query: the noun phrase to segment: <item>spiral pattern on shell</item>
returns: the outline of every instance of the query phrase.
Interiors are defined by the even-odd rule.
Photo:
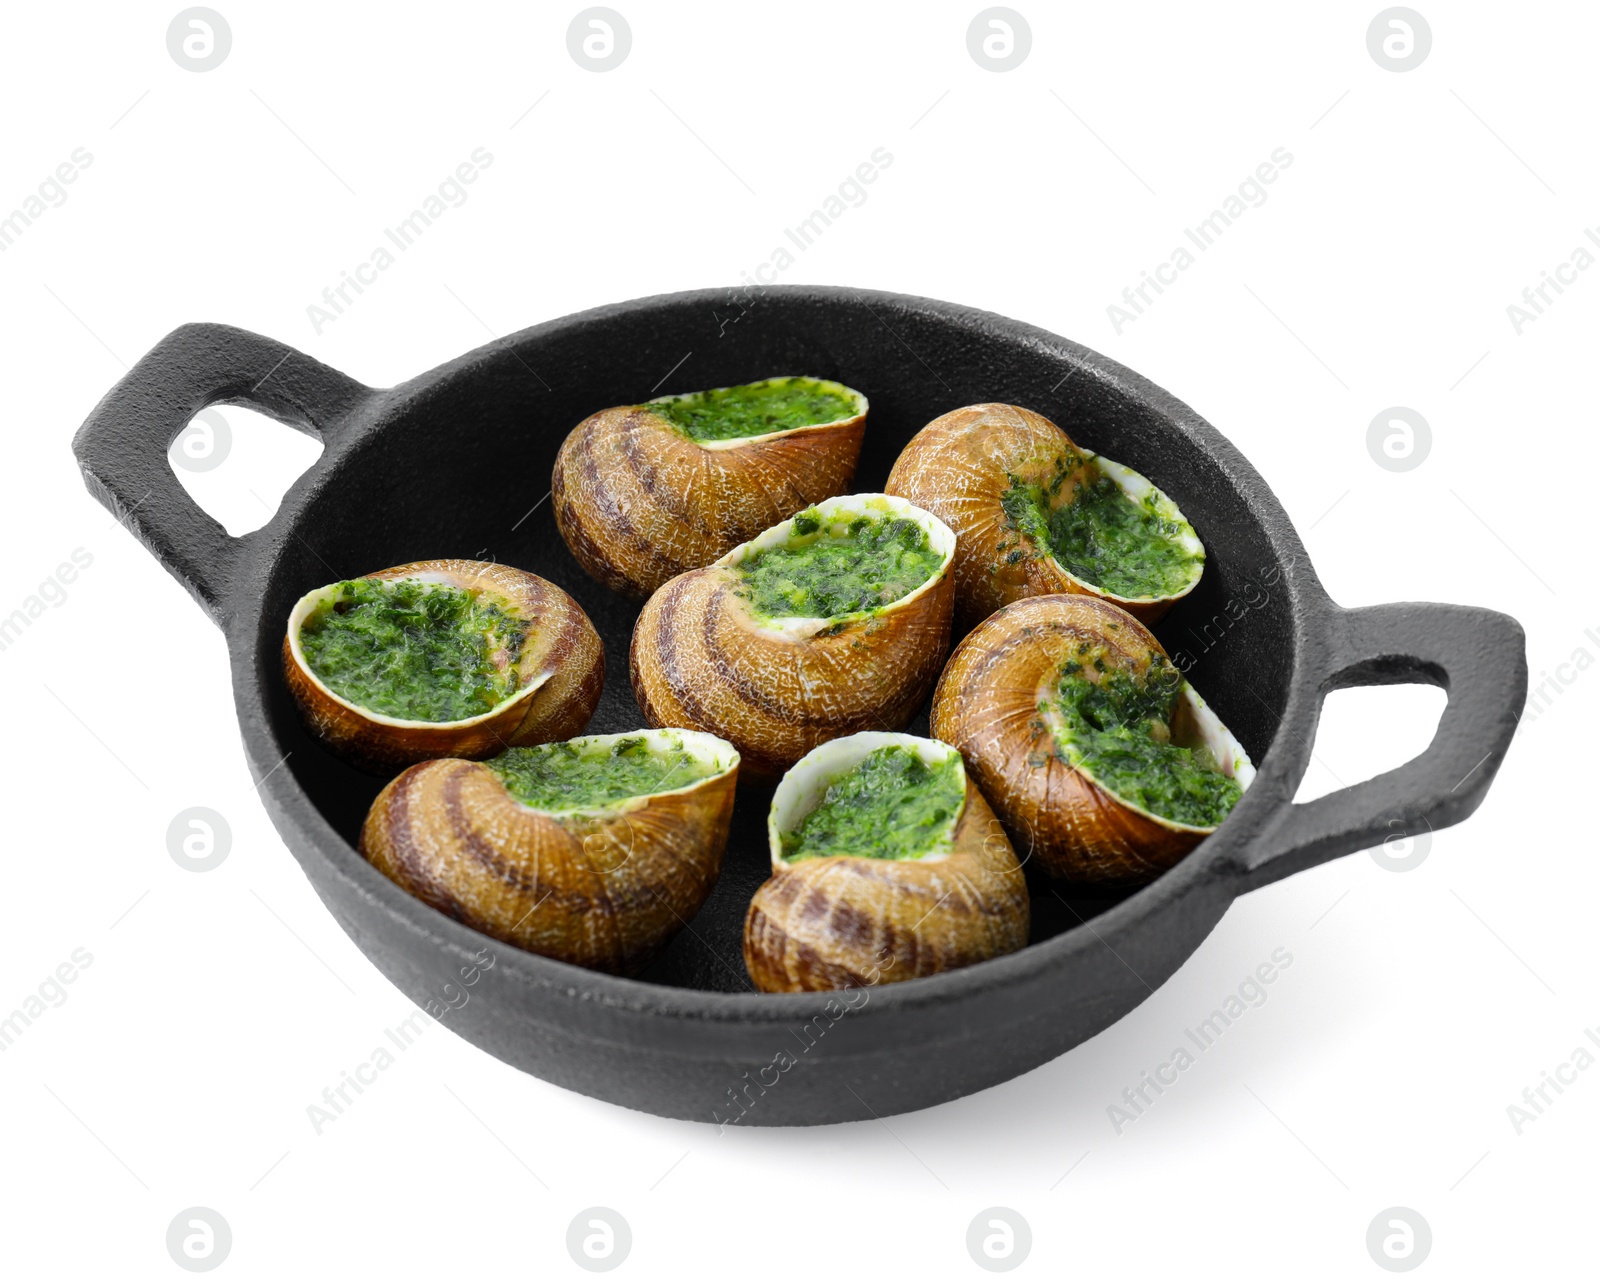
[[[415,765],[389,783],[374,802],[360,834],[360,852],[397,885],[441,912],[497,940],[571,964],[622,975],[637,973],[703,904],[719,875],[733,809],[738,763],[726,744],[715,744],[727,767],[679,791],[639,797],[618,807],[591,813],[551,814],[518,803],[488,766],[468,760],[438,760]]]
[[[995,815],[969,778],[948,858],[891,860],[852,856],[816,857],[788,865],[775,863],[773,876],[757,891],[747,912],[743,946],[746,966],[756,987],[765,992],[821,991],[875,985],[927,976],[1015,951],[1027,944],[1030,902],[1021,868]]]
[[[1111,600],[1147,624],[1158,620],[1182,594],[1143,601],[1118,597],[1074,576],[1058,563],[1050,550],[1016,527],[1001,502],[1014,480],[1025,485],[1048,485],[1057,475],[1057,460],[1066,459],[1066,492],[1100,460],[1080,449],[1054,422],[1030,410],[1009,404],[987,403],[958,408],[927,423],[905,447],[892,469],[884,489],[934,513],[958,533],[956,628],[962,633],[1008,603],[1031,596],[1076,592]],[[1125,468],[1110,464],[1118,472],[1148,483]]]
[[[1036,596],[1012,603],[986,619],[956,647],[935,691],[929,720],[932,736],[957,748],[985,796],[989,798],[1025,863],[1031,859],[1048,875],[1077,883],[1135,883],[1149,880],[1177,862],[1203,840],[1210,830],[1180,825],[1134,807],[1100,785],[1066,759],[1055,736],[1060,714],[1053,708],[1063,666],[1091,654],[1120,669],[1143,672],[1163,647],[1140,622],[1110,603],[1083,595]],[[1254,774],[1242,747],[1185,683],[1175,719],[1179,735],[1206,740],[1230,771],[1238,759],[1238,780],[1245,786]]]
[[[869,616],[853,615],[830,625],[824,618],[806,635],[761,625],[749,612],[734,563],[743,546],[711,566],[679,575],[651,596],[637,619],[630,651],[630,671],[637,702],[650,726],[690,726],[729,740],[740,751],[746,775],[771,781],[821,742],[862,730],[895,730],[909,722],[932,690],[948,647],[954,587],[947,554],[942,570],[911,593]],[[822,511],[876,495],[856,495],[818,504]],[[918,511],[930,529],[939,524]],[[949,529],[938,525],[943,537],[953,542]]]
[[[414,578],[492,594],[533,624],[517,662],[521,691],[483,715],[464,720],[437,723],[400,720],[362,708],[333,693],[310,669],[299,646],[299,625],[328,586],[306,593],[291,612],[283,646],[285,680],[310,733],[330,750],[366,771],[383,774],[419,761],[443,757],[484,758],[512,746],[530,745],[571,737],[586,725],[598,703],[604,681],[604,649],[598,634],[582,608],[565,591],[536,575],[495,563],[453,559],[419,561],[367,574],[367,578],[391,581]]]
[[[606,409],[587,418],[571,432],[558,453],[552,478],[552,503],[558,527],[574,557],[595,580],[612,590],[636,597],[647,596],[677,574],[708,565],[734,547],[807,506],[848,489],[854,474],[866,420],[866,400],[855,393],[862,411],[847,419],[757,436],[699,443],[646,405]]]

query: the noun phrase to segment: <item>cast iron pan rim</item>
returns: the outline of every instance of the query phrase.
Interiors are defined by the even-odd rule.
[[[1289,754],[1276,749],[1286,734],[1303,734],[1306,700],[1298,696],[1305,677],[1308,624],[1330,604],[1283,509],[1261,477],[1233,445],[1190,407],[1115,360],[1035,326],[987,311],[918,296],[833,286],[771,286],[766,293],[814,302],[909,308],[960,326],[1001,331],[1076,366],[1148,408],[1200,447],[1236,486],[1283,567],[1294,637],[1289,695],[1283,718],[1261,762],[1257,783],[1216,833],[1173,868],[1095,918],[1096,930],[1081,925],[1017,952],[954,971],[873,988],[868,1007],[884,1015],[980,997],[1069,966],[1075,952],[1095,944],[1099,928],[1112,933],[1131,919],[1158,908],[1162,899],[1192,895],[1218,880],[1228,901],[1248,887],[1235,873],[1242,848],[1264,832],[1283,807],[1264,798],[1275,759],[1292,768]],[[304,836],[304,843],[368,903],[404,928],[468,959],[490,942],[504,972],[518,982],[622,1010],[689,1021],[791,1023],[795,1017],[820,1014],[839,993],[776,994],[719,992],[664,986],[587,970],[499,943],[445,916],[407,893],[374,868],[331,826],[266,748],[268,735],[245,735],[245,745],[265,799]],[[319,463],[297,481],[268,525],[241,540],[245,560],[232,603],[247,602],[231,616],[227,629],[240,722],[270,726],[262,680],[274,677],[254,664],[264,591],[245,584],[269,580],[312,489],[313,474],[336,467],[386,419],[408,405],[413,388],[473,374],[478,367],[550,332],[603,323],[619,315],[727,302],[728,289],[705,289],[608,304],[539,324],[473,350],[394,388],[374,391],[359,413],[363,427],[329,443]]]

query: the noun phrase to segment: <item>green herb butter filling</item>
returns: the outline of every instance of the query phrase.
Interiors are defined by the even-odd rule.
[[[1142,677],[1125,670],[1106,670],[1098,657],[1088,666],[1073,661],[1064,666],[1055,705],[1061,720],[1056,736],[1064,757],[1109,792],[1147,812],[1183,825],[1205,828],[1218,826],[1243,794],[1240,783],[1222,773],[1216,760],[1205,746],[1182,747],[1171,742],[1171,727],[1185,686],[1180,673],[1158,653]]]
[[[723,441],[836,422],[855,417],[859,411],[857,399],[832,385],[808,377],[788,377],[711,390],[649,404],[648,408],[696,441]]]
[[[813,507],[793,517],[792,534],[785,540],[750,554],[735,567],[742,581],[738,590],[755,614],[768,619],[782,617],[829,618],[877,609],[897,601],[923,585],[941,566],[945,558],[931,547],[927,530],[915,520],[897,516],[848,513],[824,514]]]
[[[412,579],[396,581],[363,578],[339,583],[331,600],[320,605],[303,621],[298,641],[307,666],[325,686],[345,700],[370,711],[401,720],[449,723],[485,714],[518,690],[517,663],[532,624],[514,615],[506,603],[486,593]]]
[[[915,749],[891,744],[872,751],[847,772],[833,779],[819,804],[795,828],[781,837],[781,856],[788,862],[827,856],[850,856],[894,860],[914,859],[947,846],[965,799],[965,782],[959,755],[953,752],[944,762],[929,767]]]
[[[721,771],[715,765],[696,756],[671,739],[632,735],[608,741],[576,741],[512,748],[485,762],[516,800],[533,808],[550,811],[602,808],[631,798],[676,790]]]
[[[1202,555],[1184,539],[1193,533],[1152,486],[1141,499],[1131,496],[1090,458],[1064,457],[1056,460],[1054,478],[1047,484],[1026,484],[1014,477],[1001,502],[1009,523],[1051,554],[1070,574],[1106,593],[1124,599],[1158,598],[1180,594],[1192,584]],[[1010,553],[1014,562],[1024,553],[1019,549]]]

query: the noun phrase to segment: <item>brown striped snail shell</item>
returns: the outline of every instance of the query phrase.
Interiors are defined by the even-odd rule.
[[[534,622],[516,663],[520,688],[492,709],[472,718],[443,722],[398,719],[360,706],[336,694],[312,671],[301,648],[301,629],[307,618],[339,593],[340,582],[317,588],[301,597],[289,615],[283,649],[284,676],[307,728],[325,747],[368,772],[387,774],[412,763],[440,757],[484,758],[510,747],[566,739],[581,730],[593,714],[604,682],[604,645],[584,611],[565,591],[536,575],[495,563],[453,559],[413,562],[364,576],[376,580],[416,579],[486,593],[503,602],[515,616]],[[510,661],[503,651],[496,656],[497,665]]]
[[[559,530],[575,558],[594,579],[614,591],[643,598],[680,573],[703,567],[777,522],[822,499],[847,491],[854,475],[868,409],[866,397],[836,382],[808,380],[855,400],[856,413],[837,421],[730,439],[699,441],[678,430],[650,406],[683,397],[663,396],[645,404],[605,409],[586,419],[571,432],[558,453],[552,477],[552,505]]]
[[[720,871],[734,803],[739,758],[727,743],[695,732],[663,730],[595,736],[575,741],[597,745],[640,735],[669,738],[718,771],[678,790],[635,797],[604,808],[561,812],[536,809],[516,801],[489,766],[468,760],[437,760],[415,765],[390,782],[375,800],[360,834],[360,853],[396,884],[439,911],[495,939],[563,962],[616,974],[635,974],[677,933],[707,899]]]
[[[956,566],[958,635],[1009,602],[1033,595],[1079,593],[1110,600],[1146,623],[1153,623],[1200,581],[1205,549],[1174,503],[1138,472],[1078,448],[1060,427],[1038,413],[1011,404],[985,403],[953,410],[931,421],[912,438],[895,463],[885,488],[936,514],[956,531],[959,540]],[[1063,460],[1069,482],[1099,469],[1136,501],[1150,494],[1159,511],[1179,526],[1181,543],[1194,557],[1194,574],[1184,589],[1168,596],[1121,597],[1075,575],[1057,561],[1050,548],[1018,528],[1001,503],[1014,478],[1024,484],[1049,484],[1058,474],[1058,460]],[[1057,493],[1071,495],[1072,484],[1059,485]]]
[[[812,751],[784,776],[775,792],[768,821],[773,873],[755,894],[746,917],[743,947],[746,966],[756,987],[765,992],[823,991],[896,982],[957,968],[1018,950],[1028,942],[1029,898],[1021,868],[1003,830],[980,791],[964,773],[965,800],[947,849],[903,861],[836,854],[787,863],[781,853],[781,837],[816,806],[832,780],[878,748],[896,743],[917,751],[929,765],[944,761],[953,748],[911,735],[866,732],[830,741]]]
[[[653,726],[686,725],[726,738],[740,751],[746,776],[773,781],[809,751],[827,740],[862,730],[894,730],[903,727],[921,707],[938,676],[948,646],[954,585],[949,569],[956,545],[954,534],[940,520],[902,500],[876,493],[829,498],[813,508],[826,518],[870,512],[915,520],[928,534],[930,547],[942,557],[941,567],[908,595],[871,613],[762,622],[754,617],[738,593],[737,564],[748,555],[789,538],[794,520],[783,521],[704,568],[675,577],[648,600],[637,619],[630,652],[631,684],[646,721]]]
[[[1082,595],[1035,596],[1010,604],[980,623],[955,649],[934,694],[930,715],[931,735],[956,747],[1024,858],[1054,878],[1081,883],[1134,883],[1147,881],[1176,863],[1216,828],[1185,825],[1151,813],[1111,792],[1065,758],[1054,737],[1061,718],[1054,699],[1065,664],[1100,657],[1112,668],[1143,672],[1165,650],[1140,622],[1111,603]],[[1204,745],[1225,774],[1247,788],[1255,771],[1242,745],[1185,680],[1170,725],[1171,741],[1178,746]]]

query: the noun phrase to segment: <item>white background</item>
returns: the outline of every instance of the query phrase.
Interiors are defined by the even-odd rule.
[[[1413,72],[1383,70],[1365,47],[1377,3],[1049,5],[1020,0],[1033,50],[1016,71],[983,70],[965,45],[977,2],[651,5],[620,0],[634,43],[620,68],[597,75],[569,56],[565,31],[580,7],[218,2],[233,31],[232,53],[212,72],[182,70],[165,48],[171,3],[14,7],[0,49],[0,212],[17,207],[79,146],[93,162],[0,256],[7,499],[0,511],[0,616],[23,604],[77,547],[93,561],[0,657],[7,805],[0,1014],[20,1005],[79,947],[93,962],[1,1055],[0,1251],[7,1275],[176,1275],[165,1230],[188,1205],[216,1209],[234,1233],[222,1274],[581,1274],[565,1250],[568,1221],[591,1204],[621,1212],[635,1239],[624,1275],[977,1275],[964,1235],[981,1209],[1007,1205],[1032,1224],[1031,1274],[1381,1275],[1364,1244],[1374,1214],[1396,1204],[1423,1214],[1434,1236],[1424,1275],[1544,1274],[1589,1257],[1600,1068],[1585,1072],[1519,1135],[1506,1111],[1600,1024],[1590,738],[1600,677],[1585,670],[1521,734],[1482,810],[1402,875],[1359,853],[1243,898],[1177,977],[1095,1041],[1003,1087],[885,1124],[729,1132],[632,1113],[527,1078],[436,1027],[318,1136],[305,1109],[411,1011],[327,916],[264,816],[243,763],[220,635],[176,584],[81,488],[68,441],[91,406],[162,335],[185,320],[223,320],[288,342],[374,386],[404,379],[503,333],[600,303],[680,288],[735,285],[879,146],[893,165],[781,278],[907,291],[985,307],[1079,339],[1138,369],[1192,404],[1251,458],[1291,513],[1331,594],[1347,606],[1410,598],[1493,605],[1524,622],[1534,683],[1581,647],[1600,657],[1593,586],[1594,358],[1600,271],[1588,271],[1519,335],[1505,310],[1600,222],[1593,70],[1600,15],[1591,5],[1422,5],[1434,46]],[[1443,696],[1404,688],[1331,700],[1306,794],[1390,768],[1427,743]],[[229,408],[235,451],[215,472],[185,478],[233,531],[261,524],[316,445]],[[1106,1108],[1279,946],[1294,963],[1177,1085],[1119,1135]],[[318,333],[306,311],[478,146],[493,166],[355,305]],[[1117,334],[1106,310],[1279,146],[1293,165],[1147,312]],[[234,843],[219,869],[195,875],[167,855],[167,823],[192,804],[224,814]],[[1401,404],[1429,421],[1432,452],[1411,472],[1382,470],[1365,447],[1373,416]]]

